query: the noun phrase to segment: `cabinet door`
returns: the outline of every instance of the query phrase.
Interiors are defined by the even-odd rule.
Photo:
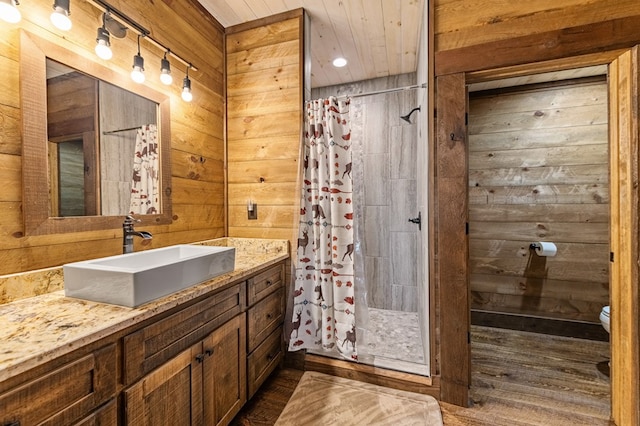
[[[229,321],[206,337],[203,342],[203,348],[204,354],[208,355],[203,361],[203,387],[204,418],[206,425],[227,425],[239,411],[242,406],[246,401],[246,337],[245,314],[243,313]]]
[[[174,425],[202,425],[202,371],[200,362],[202,345],[199,343],[184,351],[144,377],[130,388],[124,392],[126,419],[126,424],[131,426]]]

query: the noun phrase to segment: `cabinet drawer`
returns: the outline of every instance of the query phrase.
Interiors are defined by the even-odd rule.
[[[118,415],[117,410],[117,405],[115,399],[110,401],[102,407],[93,413],[74,425],[75,426],[117,426],[118,423],[117,420]]]
[[[0,395],[0,424],[12,424],[31,425],[36,424],[56,426],[73,424],[84,418],[97,407],[109,399],[114,397],[116,392],[116,344],[110,344],[83,357],[67,364],[39,378]]]
[[[258,347],[254,352],[249,355],[247,360],[248,364],[248,398],[252,397],[269,375],[276,367],[282,358],[283,354],[282,347],[281,331],[279,327],[269,335]]]
[[[284,263],[279,264],[271,267],[253,277],[248,280],[247,292],[248,302],[248,307],[254,304],[264,297],[282,287],[284,279]]]
[[[212,331],[238,314],[244,309],[245,293],[245,284],[241,283],[216,293],[205,299],[124,337],[124,384],[128,385],[199,341]]]
[[[277,291],[272,293],[249,309],[248,314],[248,352],[253,351],[270,333],[281,325],[284,316],[283,311],[283,289],[279,288]]]

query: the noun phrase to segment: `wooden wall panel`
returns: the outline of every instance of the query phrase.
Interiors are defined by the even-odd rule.
[[[195,1],[182,2],[180,8],[173,7],[170,2],[149,2],[142,0],[116,1],[109,2],[149,29],[155,37],[180,55],[191,61],[199,70],[190,73],[195,100],[188,104],[179,99],[184,68],[178,61],[172,60],[174,83],[170,88],[159,83],[159,65],[163,52],[142,40],[142,53],[145,58],[147,85],[171,98],[172,161],[174,224],[144,227],[155,236],[150,242],[136,241],[136,250],[155,248],[178,243],[185,243],[224,236],[224,87],[223,28]],[[0,83],[0,172],[3,184],[0,196],[0,273],[4,274],[59,265],[69,262],[121,253],[121,229],[24,237],[21,209],[30,207],[21,205],[22,179],[21,134],[19,80],[19,31],[24,29],[63,46],[88,60],[101,61],[94,54],[95,32],[101,21],[100,11],[87,2],[72,2],[73,29],[66,34],[52,27],[48,17],[51,9],[50,0],[33,0],[19,5],[23,18],[19,24],[0,24],[0,69],[4,70]],[[131,68],[131,57],[136,48],[136,35],[131,32],[123,39],[112,39],[113,59],[103,63],[127,79]]]
[[[466,91],[463,74],[456,74],[436,78],[437,92],[450,94],[450,97],[439,97],[436,105],[437,115],[435,156],[436,154],[435,189],[434,197],[436,221],[434,230],[435,250],[435,275],[439,292],[437,320],[439,324],[441,391],[441,400],[468,407],[468,388],[470,384],[470,364],[469,329],[470,325],[469,292],[467,270],[468,266],[468,239],[465,231],[467,220],[467,147],[468,143],[467,130],[464,124],[464,113],[466,109]]]
[[[583,55],[596,54],[609,50],[631,47],[640,42],[637,28],[640,23],[640,4],[632,0],[611,1],[607,0],[568,0],[561,3],[548,0],[533,2],[488,2],[484,0],[436,0],[436,75],[519,65]],[[614,58],[610,57],[600,63],[607,63]]]
[[[298,161],[302,120],[303,63],[302,10],[292,12],[227,29],[227,86],[228,236],[235,237],[292,238],[299,201],[296,189],[298,174]],[[258,204],[258,220],[248,220],[246,204],[250,200]]]
[[[600,310],[608,304],[609,258],[608,182],[607,85],[604,79],[600,81],[501,93],[492,92],[471,96],[469,107],[469,224],[472,309],[598,323]],[[557,256],[544,258],[535,255],[528,245],[535,241],[553,241],[558,248]],[[540,132],[553,137],[541,144]]]
[[[569,25],[574,26],[585,25],[599,22],[605,19],[616,19],[640,13],[640,5],[634,0],[621,0],[614,2],[607,0],[586,1],[582,0],[563,0],[561,6],[554,0],[539,0],[535,2],[497,2],[482,0],[436,0],[435,32],[436,36],[435,46],[438,51],[459,48],[473,44],[484,43],[565,28]]]
[[[639,240],[638,205],[640,198],[638,187],[639,174],[638,99],[640,92],[640,59],[637,46],[618,58],[610,66],[611,125],[611,139],[619,143],[612,143],[610,158],[611,174],[611,250],[613,257],[611,264],[611,349],[612,419],[619,425],[640,425],[640,328],[639,311],[640,295],[638,287],[639,283]]]

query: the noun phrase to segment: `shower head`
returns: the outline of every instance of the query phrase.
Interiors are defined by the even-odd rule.
[[[400,118],[407,122],[411,124],[410,118],[412,114],[416,111],[420,111],[422,107],[418,106],[410,111],[407,115],[401,116]]]

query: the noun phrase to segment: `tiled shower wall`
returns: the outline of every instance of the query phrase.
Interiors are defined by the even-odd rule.
[[[418,311],[418,281],[416,265],[418,227],[407,220],[417,216],[416,172],[417,142],[416,125],[405,122],[399,117],[410,112],[417,104],[416,90],[405,90],[396,92],[351,98],[352,144],[355,170],[359,161],[362,171],[360,176],[364,186],[361,196],[354,195],[354,200],[360,199],[363,204],[363,220],[365,264],[368,306],[375,308],[414,312]],[[312,99],[369,92],[415,85],[417,76],[413,73],[358,82],[345,85],[312,89]],[[414,113],[411,118],[415,122],[418,113]],[[354,188],[363,187],[355,182]],[[359,174],[354,174],[355,181]]]

